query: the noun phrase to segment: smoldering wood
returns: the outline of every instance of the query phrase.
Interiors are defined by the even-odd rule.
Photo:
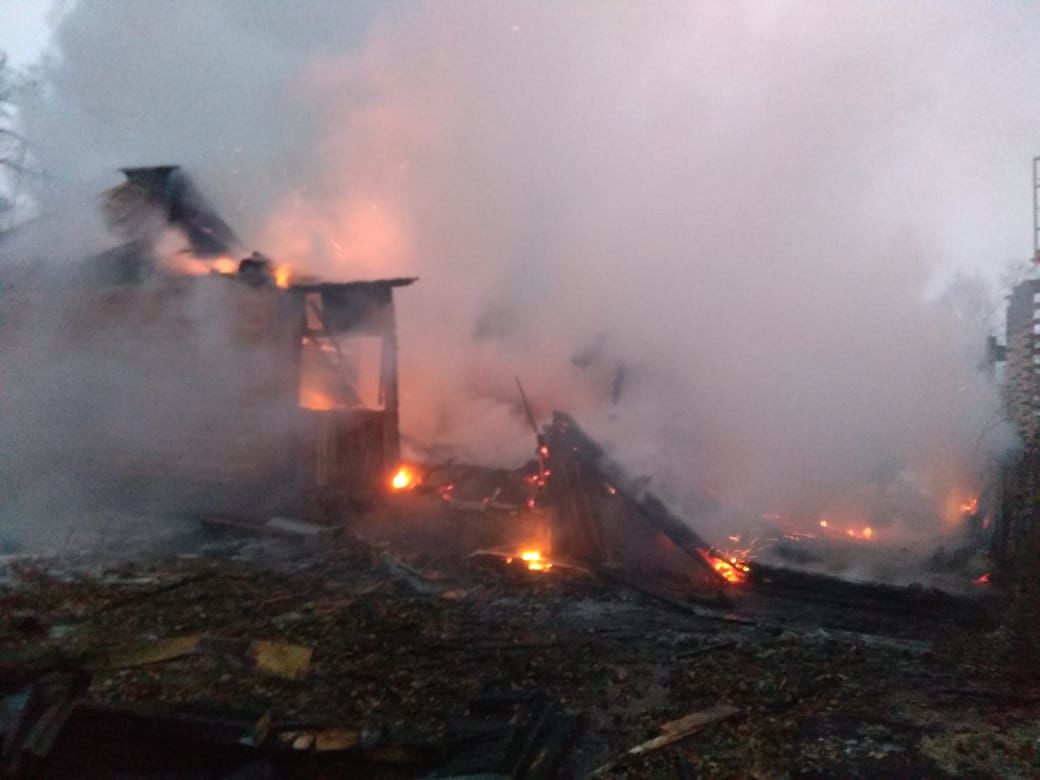
[[[688,557],[687,564],[707,581],[719,586],[726,585],[726,579],[707,563],[701,552],[711,550],[711,545],[685,522],[668,509],[663,501],[625,473],[621,467],[609,459],[603,449],[588,436],[570,415],[555,410],[551,423],[544,428],[544,441],[548,450],[547,463],[551,475],[547,482],[548,499],[554,511],[554,545],[576,559],[603,565],[611,563],[621,554],[616,545],[607,544],[604,522],[610,504],[620,508],[621,523],[630,523],[635,516],[664,536]]]
[[[756,592],[805,601],[816,601],[893,614],[917,615],[927,617],[940,613],[968,625],[983,626],[990,624],[993,618],[984,605],[975,599],[932,588],[893,585],[870,582],[855,582],[821,574],[771,566],[751,561],[749,579]]]

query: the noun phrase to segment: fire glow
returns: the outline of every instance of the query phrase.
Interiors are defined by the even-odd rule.
[[[390,480],[390,487],[396,492],[403,492],[414,488],[418,482],[417,474],[414,470],[407,466],[401,466],[392,476]]]
[[[553,564],[544,558],[540,550],[534,549],[524,549],[515,557],[524,563],[529,571],[547,571],[553,568]],[[506,563],[512,563],[515,559],[512,557],[506,559]]]
[[[846,535],[854,539],[862,541],[871,541],[874,536],[874,531],[870,526],[857,529],[851,528],[846,530]]]
[[[276,286],[282,289],[288,288],[291,284],[294,274],[292,268],[285,265],[276,267],[274,271],[274,277]]]
[[[724,556],[716,554],[717,551],[709,550],[700,550],[698,551],[707,563],[728,582],[732,584],[740,584],[746,581],[750,568],[747,563],[734,556]]]
[[[869,542],[874,541],[876,531],[870,526],[864,526],[860,527],[848,526],[843,528],[822,517],[817,523],[824,536],[832,534],[844,534],[847,538],[863,542]],[[805,534],[805,538],[812,538],[814,534]],[[788,538],[794,538],[802,535],[788,536]]]

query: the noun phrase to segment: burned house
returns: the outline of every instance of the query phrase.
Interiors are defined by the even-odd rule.
[[[16,414],[43,421],[32,433],[40,464],[94,486],[109,486],[123,495],[146,491],[183,510],[315,517],[353,503],[367,503],[380,495],[399,457],[397,348],[393,291],[415,282],[409,278],[333,283],[287,280],[269,259],[256,253],[242,260],[241,242],[178,167],[167,167],[125,170],[126,182],[105,194],[104,214],[123,244],[87,260],[68,278],[17,284],[5,301],[10,370],[30,376],[46,393],[24,393]],[[177,231],[189,247],[171,262],[156,251],[156,237],[169,230]],[[28,348],[39,333],[45,348]]]

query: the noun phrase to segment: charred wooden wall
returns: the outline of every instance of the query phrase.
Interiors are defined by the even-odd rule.
[[[1026,579],[1037,580],[1040,576],[1040,449],[1036,445],[1029,447],[1013,459],[1002,465],[1000,479],[1000,503],[995,525],[992,543],[992,552],[1002,576],[1011,579]]]

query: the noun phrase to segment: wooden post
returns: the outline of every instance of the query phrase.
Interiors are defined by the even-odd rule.
[[[383,434],[383,471],[386,472],[395,467],[400,457],[399,408],[398,385],[398,350],[393,290],[388,288],[386,301],[382,315],[383,319],[382,330],[383,334],[381,368],[381,392],[384,403]]]

